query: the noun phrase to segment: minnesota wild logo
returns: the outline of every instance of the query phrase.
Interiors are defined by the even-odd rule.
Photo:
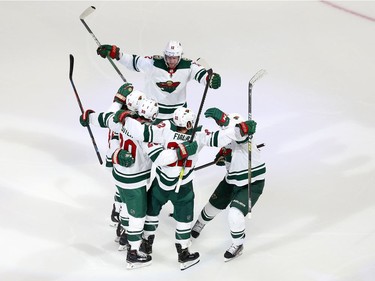
[[[170,93],[171,93],[179,86],[180,82],[167,81],[165,82],[160,82],[156,83],[159,88],[163,91]]]

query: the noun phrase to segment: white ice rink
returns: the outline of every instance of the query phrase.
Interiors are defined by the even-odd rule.
[[[97,2],[0,2],[0,96],[0,281],[52,281],[181,280],[324,281],[373,281],[375,277],[375,86],[375,1],[335,2],[338,7],[322,1],[226,2],[203,1]],[[108,226],[114,189],[109,173],[98,162],[87,131],[78,122],[80,111],[68,78],[70,53],[75,57],[74,81],[84,106],[99,111],[107,109],[122,81],[109,62],[96,55],[96,43],[79,20],[79,15],[92,4],[97,10],[85,20],[102,44],[116,44],[129,53],[144,55],[160,54],[168,40],[175,39],[182,42],[186,57],[194,59],[202,57],[222,76],[222,88],[209,91],[203,110],[213,106],[247,116],[247,84],[251,76],[264,67],[269,73],[253,87],[253,117],[258,123],[257,140],[266,144],[263,154],[267,164],[267,178],[264,193],[253,210],[252,220],[248,220],[244,253],[240,258],[224,264],[223,255],[231,242],[225,211],[207,226],[191,248],[200,252],[201,262],[182,273],[179,269],[174,243],[174,220],[168,217],[171,205],[163,208],[155,241],[152,266],[131,271],[126,269],[124,252],[118,252],[114,237],[114,229]],[[197,172],[195,218],[225,173],[224,168],[213,166]],[[188,106],[198,111],[203,86],[191,81]],[[142,75],[119,66],[123,75],[137,87],[142,88]],[[103,157],[106,150],[106,129],[92,128]],[[199,164],[211,161],[217,149],[204,148]],[[201,116],[202,125],[216,129],[215,123]]]

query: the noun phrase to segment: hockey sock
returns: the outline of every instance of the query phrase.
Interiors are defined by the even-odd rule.
[[[141,245],[143,230],[143,226],[145,221],[145,217],[143,218],[137,218],[130,216],[129,219],[129,225],[127,229],[127,236],[129,244],[131,245],[131,249],[134,250],[134,249],[139,250],[140,245]]]
[[[181,222],[176,221],[176,226],[175,235],[176,243],[181,245],[182,247],[182,249],[184,249],[190,246],[191,240],[191,222],[187,223]]]
[[[221,210],[215,207],[210,203],[208,202],[202,210],[200,214],[198,219],[201,223],[205,224],[212,220],[216,215],[220,213]]]
[[[147,215],[145,219],[144,229],[143,238],[147,240],[150,235],[154,235],[156,230],[158,226],[159,221],[157,216],[149,216]]]
[[[245,218],[242,212],[236,208],[232,207],[229,210],[228,214],[228,218],[231,235],[233,244],[238,245],[244,244],[243,243],[243,242],[245,235]]]

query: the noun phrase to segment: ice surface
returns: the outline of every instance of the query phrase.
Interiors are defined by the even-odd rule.
[[[375,75],[374,2],[335,2],[347,9],[367,15],[370,19],[318,2],[279,1],[269,2],[160,1],[142,2],[9,2],[0,2],[1,51],[0,55],[1,93],[0,114],[0,189],[0,279],[10,281],[79,281],[152,280],[236,280],[371,281],[375,275],[375,199],[374,178],[375,162],[374,87]],[[68,78],[70,53],[75,56],[74,80],[84,106],[99,111],[107,109],[122,81],[110,64],[96,55],[96,44],[79,20],[80,13],[93,4],[97,10],[85,19],[102,44],[116,44],[129,53],[144,55],[160,54],[169,39],[182,41],[186,57],[195,59],[202,56],[222,77],[222,86],[218,91],[210,90],[204,108],[215,106],[247,116],[247,82],[261,68],[267,69],[268,75],[258,81],[253,90],[253,117],[258,123],[257,140],[266,143],[263,153],[268,169],[265,191],[253,211],[252,219],[247,221],[247,234],[244,252],[240,258],[227,263],[223,263],[223,254],[231,243],[225,211],[208,225],[192,246],[192,250],[200,250],[201,262],[188,270],[180,272],[174,245],[174,221],[167,216],[172,207],[168,204],[162,212],[154,247],[153,264],[149,267],[132,271],[126,270],[124,252],[118,252],[114,240],[114,229],[108,226],[114,189],[109,173],[98,162],[87,131],[78,122],[80,111]],[[195,184],[196,198],[195,217],[225,173],[222,167],[210,167],[198,172]],[[191,108],[198,110],[203,86],[191,82],[188,101]],[[142,75],[120,67],[123,75],[137,87],[142,87]],[[106,144],[106,130],[92,128],[103,157]],[[206,148],[202,153],[199,165],[210,161],[217,150]],[[215,129],[214,121],[201,118],[202,124]]]

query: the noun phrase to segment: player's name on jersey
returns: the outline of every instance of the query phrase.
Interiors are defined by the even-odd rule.
[[[191,136],[189,135],[183,134],[176,132],[175,131],[173,139],[176,140],[189,141]]]
[[[126,128],[122,127],[121,132],[122,130],[122,133],[130,137],[130,138],[134,138],[133,137]]]

